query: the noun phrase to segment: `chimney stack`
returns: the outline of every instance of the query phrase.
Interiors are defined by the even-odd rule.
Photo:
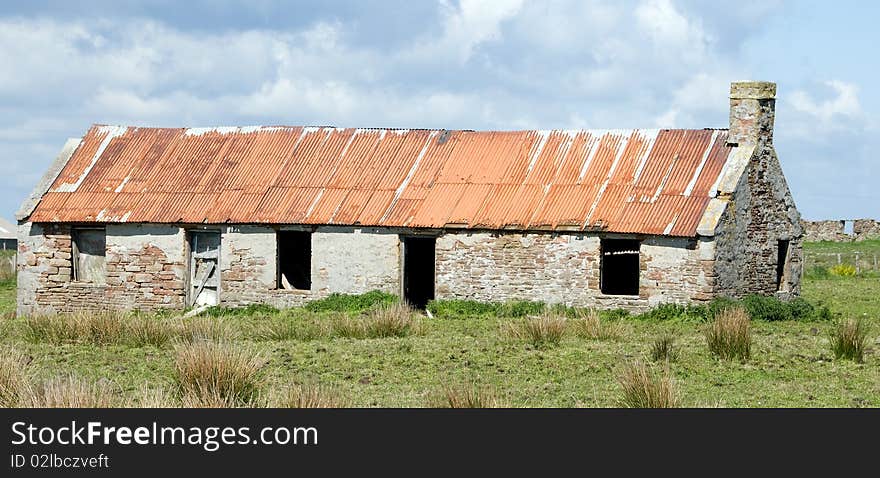
[[[776,84],[772,82],[752,81],[739,81],[731,83],[730,94],[730,121],[728,142],[743,145],[760,143],[758,142],[772,143],[775,109]]]

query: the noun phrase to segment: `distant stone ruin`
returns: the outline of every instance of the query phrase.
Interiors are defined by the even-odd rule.
[[[845,220],[830,220],[814,221],[802,220],[805,241],[825,241],[844,242],[861,241],[869,239],[880,239],[880,222],[872,219],[861,219]]]

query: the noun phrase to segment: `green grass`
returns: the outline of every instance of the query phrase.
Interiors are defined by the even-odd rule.
[[[802,296],[811,304],[828,304],[835,320],[818,320],[814,314],[795,320],[752,320],[750,359],[743,361],[725,361],[710,354],[704,333],[705,321],[692,309],[673,310],[670,306],[639,316],[602,311],[603,320],[619,319],[623,326],[614,340],[597,340],[567,332],[554,347],[537,346],[525,340],[512,340],[502,332],[506,325],[545,308],[534,303],[498,304],[440,301],[431,304],[435,319],[422,318],[419,333],[378,338],[332,333],[334,321],[347,317],[363,319],[380,306],[395,302],[382,294],[353,297],[339,296],[304,308],[276,311],[266,308],[214,311],[215,320],[231,331],[231,344],[267,360],[261,381],[265,397],[278,397],[293,384],[310,384],[333,391],[335,401],[357,407],[418,407],[436,404],[438,392],[451,384],[467,384],[477,390],[491,390],[493,399],[511,407],[613,407],[620,405],[619,369],[624,363],[649,360],[657,337],[674,336],[675,360],[668,365],[682,406],[766,407],[823,407],[880,406],[880,343],[876,332],[868,336],[863,363],[834,358],[829,338],[839,319],[862,317],[875,332],[880,318],[880,278],[805,279]],[[71,374],[89,381],[110,380],[121,403],[137,397],[147,388],[175,391],[175,340],[160,346],[144,343],[136,347],[127,341],[98,345],[84,341],[56,343],[28,340],[25,319],[8,318],[0,322],[0,348],[13,347],[30,359],[25,371],[33,382]],[[0,282],[0,316],[14,310],[14,285]],[[566,308],[554,308],[554,312],[575,313]]]
[[[841,273],[855,272],[856,255],[858,251],[858,263],[860,267],[861,275],[867,277],[880,278],[880,240],[867,240],[858,242],[809,242],[804,244],[804,252],[807,278],[816,279],[834,278]],[[876,255],[878,263],[876,268],[873,260]],[[838,266],[838,254],[840,258],[841,267]],[[839,271],[834,271],[834,267],[839,267]]]
[[[16,307],[15,302],[16,294],[15,290],[16,284],[14,279],[8,280],[0,280],[0,317],[14,312]]]

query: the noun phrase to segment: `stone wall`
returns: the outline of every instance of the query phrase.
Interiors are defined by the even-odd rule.
[[[802,248],[803,234],[798,213],[784,177],[775,152],[771,144],[763,143],[757,147],[719,222],[716,238],[716,272],[717,282],[716,293],[739,298],[748,294],[777,295],[784,299],[799,295],[803,252]],[[779,240],[789,240],[789,259],[783,282],[778,290],[776,285]]]
[[[528,234],[450,233],[438,238],[436,250],[436,297],[440,299],[468,299],[484,301],[526,300],[605,308],[621,307],[638,310],[666,302],[684,302],[710,299],[714,282],[712,263],[711,241],[696,241],[682,238],[650,237],[643,241],[640,251],[640,283],[638,296],[615,296],[602,294],[599,287],[600,271],[600,239],[593,234]]]
[[[640,248],[640,294],[636,296],[605,296],[599,289],[599,237],[588,234],[523,234],[449,233],[436,239],[436,297],[492,301],[530,300],[573,305],[641,309],[665,302],[684,302],[710,299],[714,285],[713,241],[662,237],[645,237]],[[66,312],[78,310],[183,308],[185,304],[187,274],[185,230],[176,226],[107,224],[106,286],[71,282],[71,241],[69,225],[21,225],[18,309],[20,314]],[[277,242],[275,229],[262,226],[225,226],[221,228],[220,287],[221,304],[231,306],[265,303],[278,307],[295,306],[336,292],[354,294],[377,290],[400,293],[400,231],[330,227],[317,227],[312,236],[311,290],[286,290],[277,288]]]
[[[802,220],[801,222],[805,235],[804,240],[809,241],[828,241],[841,242],[860,241],[872,239],[880,239],[880,222],[872,219],[856,219],[854,220],[832,220],[812,221]],[[846,222],[851,221],[853,226],[851,235],[846,232]]]
[[[120,309],[125,310],[148,310],[164,308],[182,308],[184,304],[186,267],[182,231],[177,227],[109,224],[106,229],[106,285],[72,282],[72,255],[71,228],[67,225],[53,225],[25,224],[19,227],[19,251],[17,309],[18,314],[69,312],[80,310]]]
[[[377,290],[395,294],[399,293],[400,267],[398,235],[373,228],[363,228],[319,227],[312,235],[311,291],[277,289],[277,242],[274,228],[255,226],[235,226],[229,228],[223,235],[221,242],[221,303],[229,305],[242,305],[258,303],[267,303],[280,308],[301,305],[308,301],[325,297],[335,292],[339,293],[356,294]]]

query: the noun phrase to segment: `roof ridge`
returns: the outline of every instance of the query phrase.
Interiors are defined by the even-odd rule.
[[[700,131],[704,130],[719,131],[729,131],[728,127],[678,128],[645,128],[641,127],[601,128],[543,128],[521,129],[472,129],[464,128],[460,129],[413,127],[386,127],[376,126],[370,127],[323,125],[229,125],[197,126],[153,126],[93,123],[91,128],[118,128],[168,130],[182,130],[227,132],[245,132],[278,129],[286,129],[343,130],[374,131],[422,131],[435,132],[446,131],[459,132],[492,133],[559,132],[571,133],[582,132],[625,132],[648,131]]]

